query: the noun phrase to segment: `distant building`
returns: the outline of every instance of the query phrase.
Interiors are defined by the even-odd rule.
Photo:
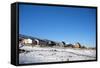
[[[72,44],[65,44],[67,45],[63,47],[73,48],[75,46]]]
[[[59,42],[58,45],[60,47],[64,47],[64,46],[63,42]]]
[[[39,40],[34,38],[33,40],[32,38],[32,46],[39,46],[40,42]]]
[[[43,46],[47,46],[48,44],[48,42],[44,40],[39,40],[39,45],[43,47]]]
[[[74,48],[81,48],[81,45],[78,41],[74,46]]]
[[[22,39],[20,43],[25,44],[32,44],[32,40],[28,38],[29,39]]]

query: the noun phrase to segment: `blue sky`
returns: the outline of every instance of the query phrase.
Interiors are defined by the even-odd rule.
[[[57,41],[65,41],[67,43],[73,43],[71,44],[78,42],[79,42],[84,45],[87,46],[91,47],[95,47],[96,46],[95,44],[96,40],[95,42],[96,35],[95,30],[96,32],[96,18],[95,20],[96,14],[96,9],[92,8],[80,8],[67,7],[47,6],[42,6],[30,5],[20,4],[19,7],[19,33],[22,34],[35,37]]]

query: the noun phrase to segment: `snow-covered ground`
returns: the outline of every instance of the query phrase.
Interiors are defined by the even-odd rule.
[[[19,54],[19,64],[35,63],[48,62],[56,62],[67,61],[71,61],[86,60],[95,60],[96,58],[96,51],[91,49],[82,49],[68,48],[58,48],[44,47],[37,47],[26,46],[19,48],[22,49],[26,50],[26,52],[20,53]]]

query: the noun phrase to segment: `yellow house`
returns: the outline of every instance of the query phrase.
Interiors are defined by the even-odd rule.
[[[80,43],[77,43],[73,46],[76,48],[81,48],[81,47]]]

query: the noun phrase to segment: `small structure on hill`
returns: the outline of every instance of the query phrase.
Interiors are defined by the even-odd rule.
[[[27,39],[25,38],[20,38],[19,41],[19,43],[24,45],[27,44],[32,44],[32,39],[28,38]]]
[[[75,46],[72,44],[65,44],[67,45],[63,47],[73,48]]]
[[[74,46],[74,48],[81,48],[81,45],[78,41]]]
[[[32,44],[32,40],[28,38],[29,39],[24,39],[23,42],[25,44]]]

